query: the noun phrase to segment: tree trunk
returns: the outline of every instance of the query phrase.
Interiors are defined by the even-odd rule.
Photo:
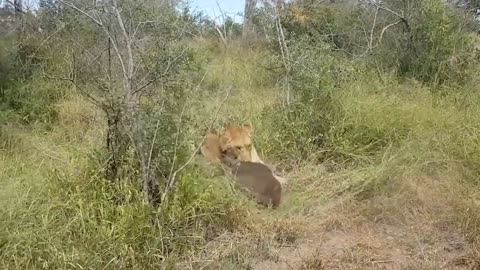
[[[21,16],[23,12],[23,5],[22,0],[14,0],[15,16],[17,18],[21,17]]]
[[[116,1],[113,2],[117,20],[125,40],[125,47],[127,54],[124,72],[124,86],[126,93],[127,110],[126,114],[128,117],[126,124],[128,127],[133,144],[136,150],[137,157],[139,162],[142,185],[145,201],[153,204],[157,204],[156,199],[159,195],[155,193],[155,185],[151,167],[148,160],[149,158],[145,131],[144,120],[140,108],[140,94],[134,85],[135,73],[135,60],[133,52],[133,39],[126,27]]]
[[[254,16],[255,9],[257,1],[258,0],[245,0],[244,20],[243,27],[242,36],[244,39],[248,39],[252,37],[253,36],[255,32],[253,20]]]
[[[107,165],[106,170],[106,178],[112,182],[118,180],[121,176],[121,168],[123,164],[123,160],[128,148],[129,142],[128,137],[125,132],[121,130],[121,122],[124,120],[120,119],[120,114],[118,111],[108,110],[106,111],[107,117],[107,133],[106,140],[107,150],[110,155]]]
[[[23,24],[22,20],[23,10],[23,5],[22,0],[14,0],[14,14],[16,26],[17,37],[19,41],[21,40],[21,36],[23,32]]]

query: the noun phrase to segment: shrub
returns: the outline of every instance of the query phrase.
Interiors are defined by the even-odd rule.
[[[473,49],[474,41],[467,32],[462,30],[465,24],[461,15],[442,1],[436,0],[425,0],[418,2],[412,19],[411,40],[405,42],[411,42],[413,46],[402,45],[408,50],[396,51],[400,56],[400,64],[398,68],[400,76],[409,76],[424,82],[439,84],[450,83],[465,84],[471,75],[468,71],[477,63]]]
[[[374,68],[387,72],[394,71],[398,76],[413,78],[426,83],[463,85],[471,80],[472,76],[476,72],[477,54],[474,49],[475,39],[469,32],[476,29],[467,20],[462,10],[458,10],[440,0],[423,0],[410,2],[407,7],[406,2],[392,1],[384,1],[383,5],[399,14],[405,14],[405,20],[393,26],[386,27],[400,19],[390,12],[382,10],[376,11],[375,6],[363,5],[359,7],[347,2],[329,3],[321,3],[310,1],[300,4],[295,3],[289,4],[282,14],[282,23],[285,28],[290,43],[296,43],[301,38],[305,40],[305,44],[321,45],[328,44],[328,50],[338,52],[348,58],[362,58]],[[405,13],[406,8],[411,11]]]
[[[55,102],[61,99],[64,95],[67,87],[64,83],[59,83],[51,81],[47,81],[40,79],[35,79],[30,81],[24,81],[11,85],[5,90],[1,105],[4,110],[10,110],[18,114],[21,119],[26,123],[30,124],[37,123],[51,124],[56,118]]]
[[[244,223],[246,212],[235,204],[233,200],[225,197],[220,185],[210,185],[199,173],[193,172],[184,176],[171,203],[166,207],[159,209],[143,204],[141,194],[129,184],[114,184],[96,179],[80,181],[58,170],[50,175],[51,180],[41,194],[37,193],[26,195],[23,202],[31,206],[19,205],[15,208],[0,210],[0,226],[2,234],[0,257],[2,267],[43,268],[62,268],[68,265],[78,265],[91,268],[126,268],[135,267],[148,268],[165,265],[165,260],[172,264],[181,256],[202,246],[209,240],[225,231],[233,230]]]

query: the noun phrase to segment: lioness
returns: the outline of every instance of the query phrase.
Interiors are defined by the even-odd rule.
[[[226,165],[230,167],[232,171],[232,175],[240,186],[247,189],[256,199],[257,202],[265,206],[272,206],[272,208],[277,208],[280,203],[282,195],[282,186],[268,166],[257,162],[243,161],[237,159],[238,156],[232,150],[228,150],[222,154],[222,162]]]
[[[208,160],[213,163],[220,163],[221,161],[220,159],[222,155],[220,145],[220,141],[218,135],[213,133],[209,133],[208,135],[207,133],[205,140],[200,149],[201,154]]]
[[[239,126],[231,127],[233,126],[226,127],[223,133],[220,137],[220,146],[222,153],[230,149],[235,149],[237,153],[240,160],[245,161],[249,161],[253,162],[264,163],[259,157],[255,148],[253,144],[253,128],[251,125],[245,126]]]
[[[246,126],[227,126],[222,133],[218,135],[213,133],[209,133],[200,149],[201,152],[206,159],[213,163],[217,163],[221,161],[222,157],[222,153],[228,150],[234,150],[239,159],[243,161],[249,161],[261,163],[264,163],[258,155],[253,143],[253,127],[250,125]]]

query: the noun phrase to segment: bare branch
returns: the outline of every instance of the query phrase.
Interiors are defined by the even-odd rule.
[[[215,28],[220,37],[223,42],[225,46],[227,46],[227,42],[226,37],[224,37],[220,29],[216,26]]]
[[[188,98],[187,102],[185,102],[180,115],[180,121],[177,127],[177,129],[175,141],[173,159],[169,174],[168,179],[171,179],[177,158],[177,153],[178,145],[180,130],[181,123],[183,119],[183,117],[187,107],[187,105],[189,105],[190,98]],[[207,73],[206,71],[204,74],[204,75],[200,81],[197,85],[195,90],[194,93],[196,93],[200,87],[200,86],[206,77]]]
[[[227,34],[225,20],[226,22],[226,18],[225,13],[221,7],[218,1],[219,0],[216,0],[216,4],[220,12],[222,17],[223,27],[223,36],[225,40],[226,43]],[[217,31],[219,31],[218,27],[216,27],[217,29]]]
[[[71,24],[76,21],[78,14],[77,17],[76,15],[72,21],[62,25],[62,26],[57,29],[51,34],[44,39],[37,48],[33,55],[36,56],[40,49],[43,48],[43,47],[48,40],[57,34],[67,26]]]
[[[402,20],[399,20],[399,21],[392,23],[386,26],[382,29],[381,33],[377,42],[377,45],[375,47],[377,46],[382,42],[383,36],[387,29],[394,26],[399,24],[402,23]]]
[[[286,43],[286,40],[281,22],[279,9],[277,5],[273,5],[275,6],[275,11],[276,15],[275,24],[277,32],[278,43],[279,43],[281,53],[282,57],[282,61],[286,72],[285,77],[286,86],[285,93],[285,102],[287,106],[290,104],[290,84],[289,80],[290,72],[290,57],[288,47]]]
[[[156,76],[153,78],[147,81],[148,77],[155,73],[154,71],[150,71],[138,82],[145,82],[144,84],[136,88],[133,94],[136,94],[142,91],[146,88],[152,84],[156,82],[161,78],[167,76],[170,71],[170,70],[174,63],[183,56],[184,56],[187,50],[188,49],[183,49],[181,53],[172,60],[171,61],[169,60],[167,64],[167,66],[164,71],[160,76]],[[140,54],[140,55],[143,59],[143,55]],[[135,70],[136,74],[137,70]]]
[[[383,37],[385,33],[389,28],[399,24],[403,22],[409,30],[409,26],[407,20],[400,14],[375,2],[370,3],[376,7],[374,18],[370,32],[370,36],[368,37],[366,36],[367,34],[365,33],[366,42],[367,42],[367,47],[364,52],[355,57],[360,58],[366,55],[381,44]],[[379,36],[375,45],[374,44],[374,35],[375,29],[377,25],[377,21],[379,10],[385,11],[394,15],[395,16],[400,18],[398,22],[391,23],[382,28],[381,32]]]
[[[378,6],[375,11],[374,20],[372,26],[372,28],[370,34],[370,40],[368,42],[368,48],[371,49],[373,44],[373,38],[374,32],[376,25],[378,14],[380,9],[379,8]]]
[[[152,140],[151,146],[150,148],[149,155],[147,163],[147,167],[149,168],[151,167],[151,163],[152,159],[153,151],[156,140],[156,139],[158,132],[160,120],[157,120],[154,136]],[[148,173],[150,173],[150,170],[148,170]]]
[[[184,164],[174,172],[173,173],[170,178],[162,196],[162,200],[160,201],[164,202],[165,199],[168,194],[173,187],[175,183],[176,179],[176,175],[187,167],[193,160],[202,146],[206,139],[208,135],[208,132],[203,138],[197,147],[189,158],[185,164]],[[217,118],[220,111],[224,104],[228,99],[231,91],[231,86],[227,91],[225,97],[217,109],[217,110],[212,119],[212,121],[209,127],[209,130],[211,130]]]
[[[409,32],[411,28],[408,21],[405,17],[404,15],[394,11],[389,8],[385,7],[383,4],[375,3],[377,2],[372,2],[372,4],[378,8],[391,14],[399,18],[405,25],[405,26]]]
[[[57,0],[64,5],[69,7],[80,13],[81,13],[86,16],[90,19],[95,23],[100,26],[103,26],[103,23],[97,18],[96,18],[88,13],[84,10],[83,10],[72,3],[65,1],[61,0]]]
[[[104,70],[109,80],[110,78],[111,80],[110,76],[103,65],[102,64],[98,59],[108,50],[108,48],[104,48],[97,56],[92,55],[90,52],[87,52],[93,59],[87,64],[80,69],[79,68],[79,72],[82,72],[91,66],[94,62],[100,65]]]
[[[17,6],[18,5],[13,2],[9,0],[5,0],[6,3],[13,6],[14,7],[15,7]],[[19,12],[25,14],[27,13],[25,11],[16,9],[15,12]]]
[[[127,77],[127,71],[125,66],[124,61],[119,49],[118,50],[118,45],[116,41],[113,37],[111,33],[106,26],[105,26],[100,17],[96,18],[80,8],[69,2],[61,0],[59,0],[59,2],[66,6],[71,8],[78,12],[79,12],[84,15],[90,19],[99,26],[100,26],[110,40],[113,46],[114,50],[121,65],[122,69],[125,79],[129,79]]]
[[[118,8],[116,0],[113,1],[114,5],[114,8],[117,19],[123,35],[125,39],[128,57],[127,62],[128,60],[127,67],[127,78],[129,86],[131,86],[131,82],[133,74],[134,68],[134,61],[132,49],[132,45],[131,47],[132,42],[126,29],[124,24],[123,19]]]
[[[104,108],[104,104],[99,100],[91,95],[90,93],[86,91],[71,78],[59,77],[53,77],[48,75],[44,73],[43,76],[44,77],[48,79],[54,80],[67,81],[73,84],[82,95],[83,95],[99,108]]]

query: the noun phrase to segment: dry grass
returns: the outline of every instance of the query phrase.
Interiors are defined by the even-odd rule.
[[[397,182],[398,191],[394,193],[376,196],[370,199],[359,201],[354,199],[340,203],[328,209],[321,215],[313,217],[307,222],[306,231],[302,237],[297,238],[293,246],[277,246],[279,256],[276,261],[264,260],[258,263],[255,269],[422,269],[474,269],[478,263],[478,242],[471,242],[462,231],[455,219],[458,215],[450,202],[456,200],[461,188],[452,186],[450,180],[420,177],[416,179],[402,179]]]
[[[480,269],[480,193],[478,189],[478,171],[475,166],[480,159],[480,146],[477,136],[480,126],[480,107],[460,108],[447,97],[439,100],[425,88],[414,84],[383,83],[367,76],[363,81],[347,86],[338,98],[345,110],[345,115],[331,131],[335,136],[328,150],[349,158],[349,162],[333,159],[322,164],[313,158],[295,162],[284,175],[290,180],[282,205],[276,210],[261,210],[241,196],[230,192],[225,178],[219,176],[206,164],[198,160],[185,176],[183,190],[186,203],[172,206],[171,212],[161,213],[139,203],[137,191],[127,186],[112,187],[104,184],[98,177],[100,164],[95,164],[95,154],[102,142],[101,116],[82,100],[74,96],[57,104],[58,119],[51,131],[2,126],[0,161],[0,204],[2,208],[0,222],[0,268],[11,269],[65,268],[120,269],[124,268],[205,269]],[[187,114],[197,125],[186,130],[193,141],[199,138],[224,94],[221,90],[233,86],[233,92],[215,126],[219,128],[226,124],[242,124],[252,119],[255,125],[262,125],[263,109],[278,101],[281,92],[258,63],[265,55],[259,51],[232,46],[228,51],[214,57],[205,68],[208,72]],[[112,202],[111,196],[121,194],[131,204],[119,205]],[[259,145],[271,146],[269,139],[258,133]],[[382,142],[380,147],[362,143],[366,141]],[[161,222],[152,225],[151,216],[160,218]],[[288,160],[272,160],[273,163],[294,163]],[[273,127],[258,126],[258,132]],[[273,134],[282,130],[268,130]]]

